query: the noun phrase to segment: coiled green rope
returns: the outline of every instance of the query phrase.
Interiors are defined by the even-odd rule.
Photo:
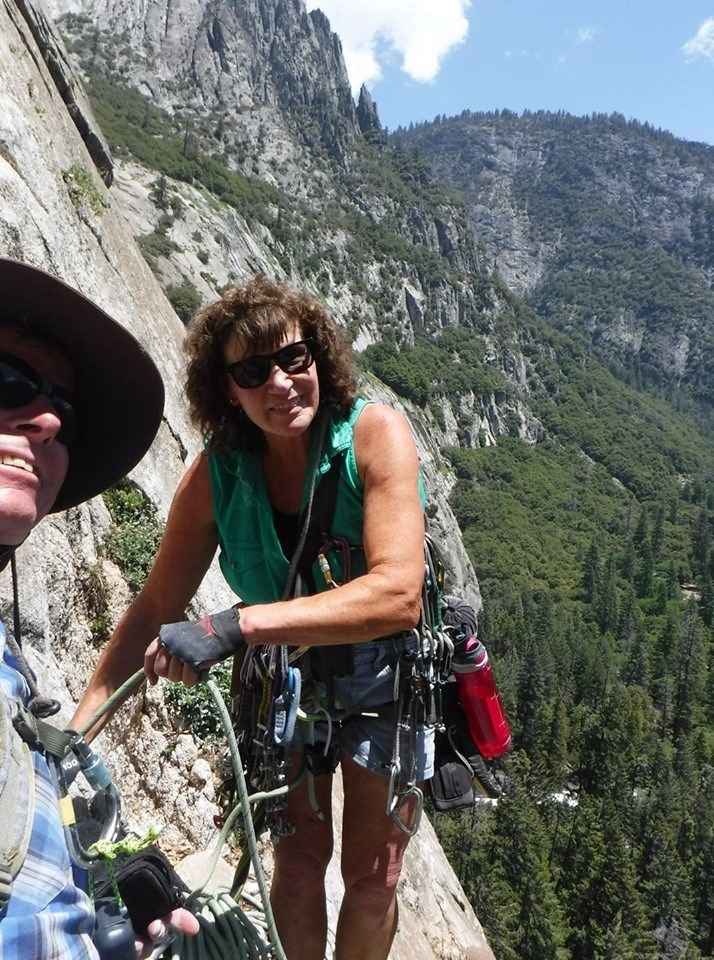
[[[273,791],[249,796],[242,763],[233,727],[220,690],[205,671],[200,677],[207,687],[218,713],[228,744],[238,792],[239,802],[227,819],[217,840],[206,877],[187,899],[185,907],[197,917],[200,927],[196,936],[178,935],[163,956],[176,960],[257,960],[270,957],[276,960],[287,960],[278,935],[262,865],[259,855],[250,804],[287,792],[288,784]],[[259,892],[262,911],[244,912],[233,897],[242,896],[255,905],[253,900],[235,889],[213,895],[203,892],[213,873],[230,830],[239,815],[242,815],[247,845]],[[125,682],[95,713],[79,732],[84,736],[107,713],[113,710],[144,683],[145,672],[142,668]]]

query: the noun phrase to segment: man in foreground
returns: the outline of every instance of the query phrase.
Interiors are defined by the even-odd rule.
[[[158,429],[163,408],[163,384],[154,363],[132,336],[86,298],[52,276],[21,262],[0,258],[0,570],[10,559],[15,549],[46,514],[74,506],[102,492],[129,472],[147,451]],[[32,750],[26,777],[10,769],[27,748],[19,742],[11,722],[20,709],[29,707],[39,717],[48,715],[20,651],[10,651],[4,627],[0,626],[0,811],[4,811],[0,831],[0,955],[13,960],[38,960],[61,957],[65,960],[96,960],[98,954],[93,944],[94,918],[91,902],[75,882],[57,806],[58,794],[46,760],[40,750]],[[199,926],[193,916],[180,908],[149,925],[148,935],[137,947],[137,953],[146,955],[169,927],[193,934]],[[20,801],[9,805],[11,786]]]

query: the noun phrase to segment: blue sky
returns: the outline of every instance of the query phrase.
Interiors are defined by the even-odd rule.
[[[377,103],[382,124],[391,129],[441,114],[454,115],[466,108],[474,110],[513,109],[562,109],[575,114],[616,111],[668,130],[681,137],[714,144],[714,0],[580,0],[354,0],[307,0],[308,8],[321,7],[341,37],[353,88],[365,81]]]

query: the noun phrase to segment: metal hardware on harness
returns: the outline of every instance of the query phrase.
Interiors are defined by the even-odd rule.
[[[80,771],[96,793],[102,793],[104,800],[104,820],[99,836],[94,838],[94,842],[111,841],[116,839],[119,833],[121,816],[121,803],[120,796],[103,761],[91,748],[82,736],[72,731],[67,731],[71,736],[69,748],[78,759]],[[63,766],[59,757],[48,753],[46,757],[58,793],[61,798],[60,805],[62,823],[71,860],[78,867],[88,869],[100,859],[100,853],[91,853],[82,845],[77,832],[77,826],[73,813]]]
[[[412,635],[414,639],[410,650],[405,644],[395,668],[394,697],[396,705],[395,730],[386,805],[386,812],[404,833],[410,836],[417,832],[423,809],[423,794],[416,782],[416,739],[418,726],[436,726],[440,719],[439,691],[450,668],[453,644],[443,627],[439,600],[444,584],[444,565],[433,539],[427,534],[424,541],[424,577],[422,589],[420,622]],[[411,797],[415,798],[416,806],[412,825],[408,825],[401,819],[400,808]],[[408,736],[408,754],[406,768],[402,763],[402,733]]]

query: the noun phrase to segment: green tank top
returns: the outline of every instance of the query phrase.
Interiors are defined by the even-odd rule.
[[[212,453],[208,454],[215,520],[217,525],[220,552],[219,561],[223,576],[236,595],[249,604],[272,602],[281,599],[288,575],[289,561],[284,555],[275,527],[272,507],[268,497],[260,456],[252,452]],[[351,565],[353,578],[367,572],[363,546],[363,486],[358,473],[354,450],[354,425],[368,401],[357,399],[348,419],[333,413],[328,424],[321,456],[317,465],[317,430],[313,432],[300,509],[305,507],[313,471],[318,471],[317,482],[330,469],[333,459],[344,451],[331,532],[346,539],[351,546]],[[327,588],[316,564],[313,572],[318,589]],[[334,570],[339,580],[341,571]]]

